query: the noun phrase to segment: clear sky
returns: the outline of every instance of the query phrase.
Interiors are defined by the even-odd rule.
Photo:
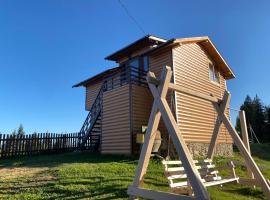
[[[87,114],[84,110],[85,92],[83,88],[71,88],[72,85],[115,65],[113,62],[105,61],[104,57],[144,35],[127,16],[117,0],[41,0],[37,1],[23,0],[0,0],[0,132],[9,133],[22,123],[27,133],[48,131],[53,132],[75,132],[79,130]],[[236,74],[236,79],[228,82],[228,87],[232,94],[231,107],[238,108],[248,93],[252,96],[258,94],[266,104],[270,104],[269,76],[270,68],[270,1],[255,1],[200,1],[161,0],[141,1],[121,0],[147,33],[166,38],[186,37],[208,35]]]

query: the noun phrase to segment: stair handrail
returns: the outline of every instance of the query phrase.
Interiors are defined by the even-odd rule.
[[[80,145],[78,146],[82,146],[83,144],[87,139],[89,130],[93,124],[101,110],[102,105],[103,93],[103,92],[108,90],[108,85],[111,79],[112,89],[114,88],[114,79],[118,76],[120,76],[120,85],[128,83],[133,83],[133,81],[137,82],[141,85],[142,84],[147,86],[146,81],[144,77],[146,76],[146,71],[137,68],[132,66],[126,66],[120,69],[120,74],[116,73],[110,76],[104,78],[99,91],[93,103],[87,116],[79,133],[79,136],[78,141]]]
[[[105,82],[103,82],[94,102],[92,105],[88,114],[80,131],[80,136],[79,140],[82,140],[86,135],[90,126],[91,126],[92,122],[92,121],[99,112],[102,106],[102,98]]]

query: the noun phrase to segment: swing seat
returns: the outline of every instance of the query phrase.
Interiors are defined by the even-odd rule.
[[[192,193],[192,189],[188,181],[187,180],[187,173],[186,175],[183,165],[182,167],[182,162],[178,160],[171,161],[163,160],[162,163],[164,167],[164,173],[168,180],[171,191],[171,192],[191,195]],[[200,160],[194,160],[194,165],[195,163],[196,167],[200,174],[202,182],[203,182],[205,187],[220,185],[231,182],[237,182],[239,181],[239,177],[227,178],[223,178],[217,174],[219,173],[214,164],[213,164],[211,159]],[[230,167],[234,168],[234,165]]]

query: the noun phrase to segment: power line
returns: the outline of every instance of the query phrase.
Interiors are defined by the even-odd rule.
[[[141,25],[140,27],[140,25],[137,21],[131,14],[128,10],[126,6],[125,6],[121,0],[118,0],[118,2],[124,10],[126,13],[135,24],[145,36],[146,34],[146,33],[142,27]]]

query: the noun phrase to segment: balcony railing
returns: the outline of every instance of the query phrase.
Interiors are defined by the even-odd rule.
[[[147,72],[141,69],[135,67],[129,66],[124,66],[119,68],[119,71],[111,75],[104,77],[103,91],[107,91],[130,83],[147,87],[147,83],[146,78]]]

